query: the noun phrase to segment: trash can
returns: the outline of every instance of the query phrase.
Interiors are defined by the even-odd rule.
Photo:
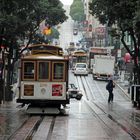
[[[130,91],[131,99],[134,104],[134,105],[138,103],[139,105],[140,101],[140,85],[132,85],[130,89]]]

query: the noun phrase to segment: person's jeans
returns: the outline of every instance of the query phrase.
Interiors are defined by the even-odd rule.
[[[113,95],[114,97],[113,92],[112,90],[107,91],[109,92],[108,102],[109,104],[111,100],[113,103]]]

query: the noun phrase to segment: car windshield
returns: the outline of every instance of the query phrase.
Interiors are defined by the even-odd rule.
[[[77,64],[77,66],[75,67],[80,68],[86,68],[86,65],[84,64]]]
[[[74,84],[70,84],[69,87],[70,88],[77,89],[77,88]]]

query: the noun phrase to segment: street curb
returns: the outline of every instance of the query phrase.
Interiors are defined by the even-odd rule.
[[[129,95],[119,84],[115,82],[115,83],[121,90],[129,99],[131,99]]]

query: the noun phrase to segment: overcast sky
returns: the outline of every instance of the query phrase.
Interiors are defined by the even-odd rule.
[[[65,5],[71,5],[73,1],[74,0],[59,0]]]

